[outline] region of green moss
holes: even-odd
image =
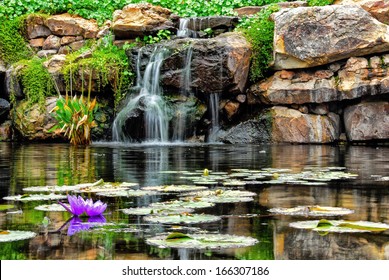
[[[0,21],[0,59],[1,59],[8,64],[11,64],[23,59],[27,59],[31,58],[33,51],[29,49],[26,41],[20,32],[23,30],[23,19],[18,18],[13,20]]]
[[[19,69],[16,74],[17,80],[21,82],[25,96],[25,98],[29,104],[33,104],[37,103],[43,106],[45,104],[45,100],[47,96],[51,96],[54,92],[54,83],[52,78],[50,74],[43,64],[44,60],[35,57],[29,60],[21,60],[15,64],[14,63],[16,69]],[[14,101],[14,97],[10,99]]]
[[[250,81],[255,82],[264,77],[273,59],[273,46],[274,26],[274,22],[270,20],[270,15],[279,10],[279,6],[275,4],[262,9],[255,17],[243,19],[239,25],[237,30],[242,32],[247,39],[251,43],[252,49],[251,63],[250,70]]]

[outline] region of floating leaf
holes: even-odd
[[[8,210],[14,208],[14,205],[3,204],[5,205],[0,205],[0,211]]]
[[[31,195],[23,197],[23,195],[19,195],[13,196],[3,197],[4,200],[23,201],[35,201],[52,200],[65,199],[66,197],[66,195],[53,194],[31,194]]]
[[[207,187],[188,185],[165,185],[163,186],[152,186],[140,188],[143,190],[150,191],[169,192],[181,192],[194,191],[198,191],[202,190],[207,189]]]
[[[96,194],[100,196],[111,197],[138,197],[150,195],[157,195],[158,193],[159,192],[140,190],[135,190],[130,189],[126,190],[114,191],[110,191],[98,193]]]
[[[203,214],[174,214],[172,215],[165,215],[161,216],[161,215],[150,216],[144,217],[145,221],[154,223],[171,224],[191,224],[206,223],[219,221],[221,218],[218,216]]]
[[[256,244],[258,240],[251,237],[240,236],[224,234],[188,234],[186,238],[180,239],[179,242],[173,242],[169,239],[166,238],[170,235],[164,235],[153,237],[146,239],[146,243],[153,246],[157,246],[163,248],[184,248],[216,250],[232,248],[236,248],[252,246]]]
[[[335,216],[346,215],[354,213],[354,211],[346,208],[334,207],[312,206],[296,206],[298,207],[288,208],[273,208],[269,210],[272,213],[284,215],[309,216]]]
[[[141,215],[139,216],[146,215],[159,215],[174,214],[178,214],[186,212],[192,212],[195,210],[193,209],[181,207],[171,207],[165,206],[165,208],[161,207],[142,207],[125,209],[120,210],[125,214],[130,215]]]
[[[191,196],[195,198],[196,199],[207,202],[216,203],[229,203],[248,202],[253,201],[253,196],[256,196],[256,193],[251,192],[247,191],[233,190],[226,190],[218,189],[214,191],[205,191],[195,192],[187,194],[187,196]]]
[[[110,192],[129,190],[132,187],[140,186],[136,183],[125,182],[121,182],[123,183],[105,183],[101,185],[91,186],[82,188],[77,191],[77,192],[86,193],[95,193]]]
[[[194,239],[189,236],[189,235],[178,232],[173,232],[171,233],[167,236],[165,240],[172,241],[177,241],[177,240],[181,241],[190,239]]]
[[[164,208],[177,208],[181,207],[186,208],[191,208],[195,209],[200,208],[205,208],[212,207],[216,204],[209,202],[194,199],[193,197],[186,197],[182,200],[176,200],[164,202],[159,202],[153,203],[149,206],[151,207]]]
[[[353,221],[333,220],[329,220],[321,219],[323,220],[303,221],[291,223],[289,225],[294,228],[304,229],[308,229],[316,231],[325,232],[337,232],[341,233],[348,232],[380,232],[384,231],[389,230],[389,224],[371,222],[367,221]]]
[[[34,208],[36,210],[42,211],[55,212],[63,212],[67,210],[61,205],[59,204],[48,204],[46,205],[41,205]],[[67,204],[66,204],[65,205],[69,207],[71,206]]]
[[[0,234],[0,242],[7,242],[16,241],[34,238],[36,235],[36,233],[28,231],[15,231],[11,230],[9,231],[5,231],[8,233],[4,234]]]

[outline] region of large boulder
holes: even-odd
[[[222,141],[228,143],[261,143],[265,142],[280,143],[331,143],[339,140],[340,128],[340,119],[338,115],[330,113],[326,116],[308,114],[304,114],[297,110],[279,106],[275,106],[263,112],[256,118],[242,123],[232,128],[222,137]]]
[[[47,26],[54,35],[61,36],[81,36],[87,39],[95,38],[99,30],[97,22],[94,20],[88,20],[78,16],[65,13],[65,14],[54,15],[49,17],[46,21]]]
[[[353,141],[380,140],[389,140],[389,102],[385,101],[380,102],[370,102],[362,103],[352,106],[346,108],[344,112],[344,122],[348,140]]]
[[[35,39],[40,38],[47,37],[52,34],[50,29],[46,26],[45,20],[46,20],[43,16],[36,14],[32,14],[28,16],[27,17],[25,22],[26,26],[26,35],[28,39]]]
[[[370,57],[351,57],[344,64],[336,63],[319,68],[295,70],[283,70],[275,72],[274,75],[258,83],[251,86],[248,91],[248,103],[252,105],[260,103],[276,105],[283,104],[293,104],[322,103],[355,99],[366,96],[389,94],[389,73],[387,69],[389,66],[389,54]]]
[[[342,5],[349,4],[355,4],[360,6],[368,12],[374,17],[381,22],[386,23],[384,24],[389,24],[389,2],[386,0],[338,0],[333,4],[344,4]]]
[[[114,11],[113,17],[112,30],[117,38],[134,38],[148,34],[152,34],[165,29],[173,29],[174,25],[170,18],[171,14],[170,10],[159,6],[155,6],[148,4],[130,4],[126,6],[121,10]]]
[[[389,37],[388,26],[380,22],[359,6],[353,5],[333,5],[321,7],[304,7],[282,10],[274,15],[275,26],[274,47],[274,69],[285,69],[304,68],[327,64],[331,62],[340,60],[354,56],[360,56],[389,51]]]
[[[161,84],[166,88],[173,89],[177,92],[181,91],[184,86],[185,77],[190,76],[187,87],[193,92],[210,93],[216,93],[229,92],[235,94],[240,94],[245,92],[250,62],[251,48],[244,36],[235,32],[228,32],[214,38],[198,40],[187,38],[167,41],[159,45],[159,46],[167,49],[170,54],[165,59],[161,67]],[[141,71],[143,72],[155,49],[155,46],[149,46],[142,48],[140,59],[138,56],[139,52],[129,53],[131,59],[134,65],[139,62]]]
[[[50,112],[56,105],[57,97],[50,97],[46,99],[45,107],[44,105],[43,109],[39,104],[30,105],[28,101],[22,101],[17,104],[12,114],[13,122],[15,128],[24,139],[31,141],[38,141],[57,140],[63,138],[55,133],[51,133],[50,131],[57,123]]]
[[[320,103],[338,100],[338,94],[336,86],[337,82],[334,75],[334,72],[330,70],[323,70],[315,69],[313,70],[286,70],[278,71],[272,76],[261,82],[251,86],[248,91],[248,102],[252,105],[258,103],[271,104],[275,105],[282,104],[293,104]]]

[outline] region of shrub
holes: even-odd
[[[239,25],[237,30],[242,32],[251,44],[252,46],[252,53],[250,71],[250,79],[253,83],[263,77],[264,77],[273,58],[273,46],[274,26],[274,22],[270,20],[270,15],[279,10],[278,5],[270,5],[259,12],[256,16],[243,19]]]

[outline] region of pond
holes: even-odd
[[[0,242],[0,259],[57,259],[77,260],[82,259],[137,260],[180,259],[185,260],[286,259],[364,259],[389,259],[389,231],[369,232],[323,232],[291,227],[290,223],[319,219],[305,214],[298,216],[269,211],[275,208],[287,208],[299,206],[338,207],[353,210],[348,215],[324,217],[329,220],[366,221],[389,224],[389,147],[310,145],[174,145],[136,145],[113,143],[94,143],[91,147],[77,148],[64,144],[30,144],[0,143],[0,198],[24,194],[27,187],[73,185],[97,181],[134,183],[130,191],[155,186],[200,186],[209,191],[202,196],[209,200],[217,192],[225,194],[231,191],[230,201],[217,201],[203,208],[188,209],[186,215],[191,218],[198,215],[203,218],[209,215],[217,218],[206,222],[188,223],[163,222],[164,218],[174,216],[134,215],[123,210],[149,206],[154,203],[183,199],[185,192],[154,191],[138,196],[130,196],[128,191],[122,196],[115,197],[102,194],[86,193],[81,195],[106,202],[108,206],[102,219],[92,227],[88,227],[88,217],[80,217],[80,222],[87,226],[71,227],[75,221],[68,212],[36,210],[37,206],[54,203],[58,201],[13,201],[1,199],[0,230],[6,234],[10,231],[29,231],[35,233],[33,237],[20,241]],[[181,232],[185,237],[206,234],[251,237],[254,243],[233,248],[221,248],[222,239],[217,247],[208,246],[197,248],[159,245],[149,241],[172,232]],[[242,191],[250,194],[243,199],[238,199]],[[201,191],[197,191],[196,198],[201,198]]]

